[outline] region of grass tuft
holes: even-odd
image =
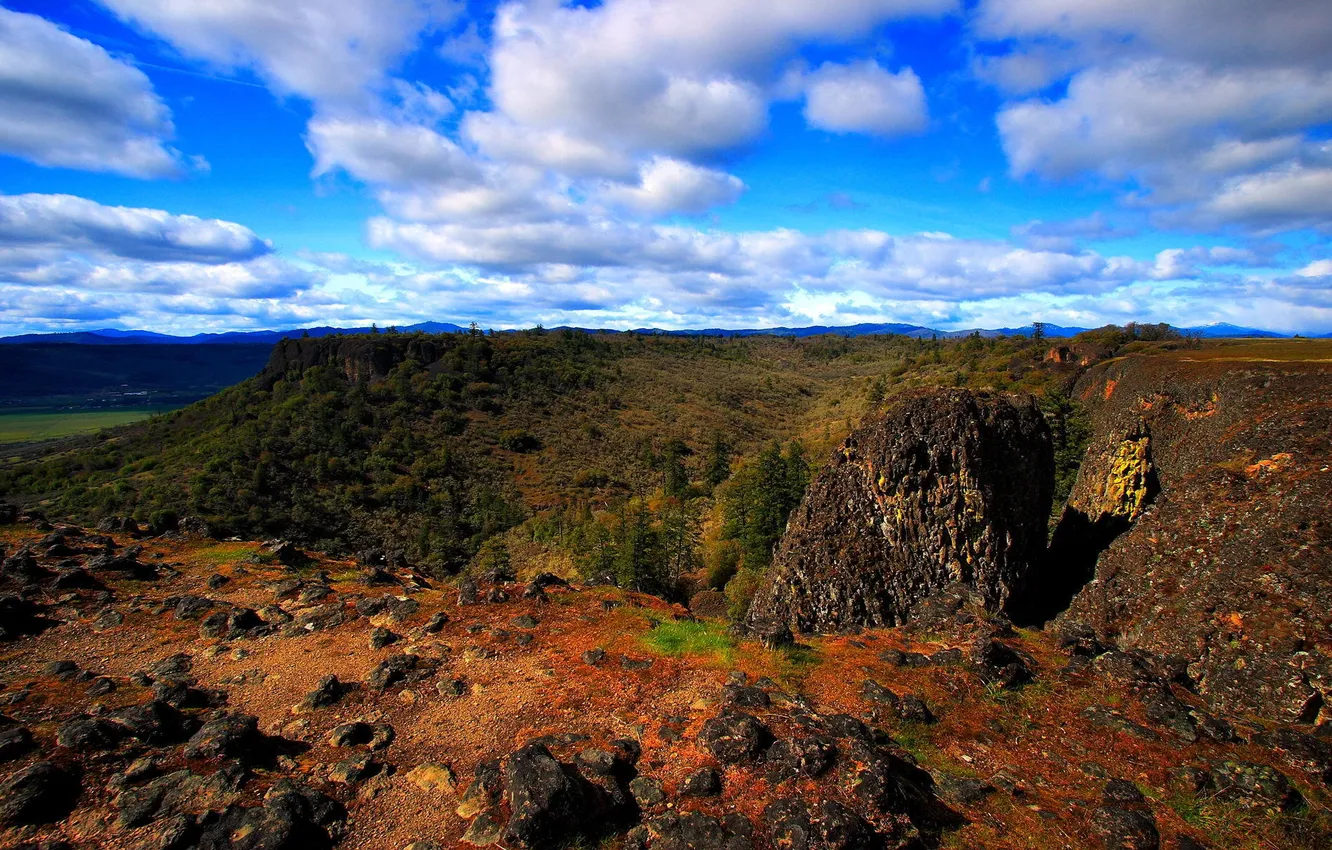
[[[681,620],[660,623],[642,637],[641,642],[647,650],[659,655],[678,657],[710,657],[716,663],[725,665],[730,664],[734,656],[735,640],[725,632],[723,627],[714,623]]]

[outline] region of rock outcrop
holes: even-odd
[[[1055,539],[1043,577],[1078,592],[1062,621],[1090,625],[1102,639],[1130,648],[1188,660],[1188,674],[1215,708],[1232,715],[1255,715],[1284,722],[1328,720],[1332,681],[1332,530],[1325,507],[1332,502],[1332,395],[1332,366],[1324,362],[1233,360],[1216,356],[1194,360],[1185,352],[1172,356],[1129,358],[1093,367],[1075,389],[1092,414],[1094,439]]]
[[[751,628],[782,622],[806,632],[830,632],[853,626],[891,626],[903,621],[913,606],[945,586],[960,584],[974,589],[994,611],[1024,591],[1027,571],[1043,552],[1053,487],[1052,435],[1032,399],[957,390],[920,392],[903,397],[847,439],[813,483],[793,517],[748,615]]]

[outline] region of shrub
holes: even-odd
[[[733,540],[720,541],[714,546],[710,547],[706,555],[706,563],[707,571],[705,580],[708,587],[717,590],[723,590],[727,584],[736,574],[740,566],[742,551],[740,544]]]
[[[160,534],[168,531],[172,531],[176,530],[179,522],[179,517],[176,511],[167,509],[152,511],[149,520],[149,526],[151,531],[156,534]]]
[[[729,604],[729,613],[733,622],[741,622],[745,617],[762,579],[762,572],[756,569],[748,568],[741,568],[727,583],[724,590]]]
[[[497,439],[501,448],[517,453],[526,453],[539,448],[539,441],[527,431],[520,429],[511,429],[502,432]]]

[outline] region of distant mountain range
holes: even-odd
[[[322,326],[309,328],[197,334],[190,336],[176,336],[143,330],[100,329],[89,331],[20,335],[0,338],[0,344],[34,344],[115,345],[138,344],[186,345],[219,344],[273,344],[284,338],[321,337],[339,334],[371,333],[372,327],[345,328]],[[846,326],[825,326],[736,329],[715,328],[676,330],[649,328],[633,329],[633,333],[679,336],[753,336],[764,335],[805,337],[826,334],[857,336],[876,334],[898,334],[916,337],[955,338],[977,333],[983,336],[1017,335],[1028,336],[1033,333],[1033,325],[1015,328],[973,329],[946,331],[911,324],[893,323],[866,323]],[[1288,334],[1224,323],[1179,329],[1208,338],[1288,338]],[[396,328],[400,332],[451,333],[465,331],[467,327],[445,322],[425,322]],[[1046,324],[1043,329],[1048,337],[1068,337],[1089,330],[1081,327],[1068,327]],[[590,332],[621,333],[612,329],[580,328]],[[1312,336],[1332,339],[1332,333]]]

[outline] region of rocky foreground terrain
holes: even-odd
[[[1017,631],[960,588],[939,593],[911,626],[813,638],[779,649],[726,640],[717,626],[704,650],[673,654],[654,635],[693,624],[684,609],[616,589],[567,586],[547,574],[522,585],[501,576],[456,587],[296,552],[288,546],[214,541],[181,532],[147,539],[126,531],[83,530],[21,519],[0,531],[5,549],[0,749],[0,845],[34,847],[387,848],[482,845],[529,847],[610,845],[653,848],[1052,847],[1326,847],[1332,741],[1293,730],[1225,721],[1207,711],[1181,672],[1150,656],[1106,648],[1091,634]]]

